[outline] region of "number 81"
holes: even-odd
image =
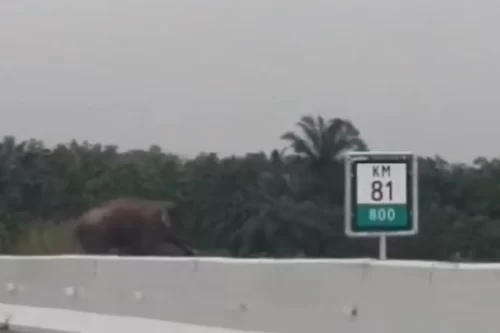
[[[392,200],[392,181],[388,181],[388,182],[384,184],[380,181],[377,180],[372,182],[371,187],[372,191],[371,192],[371,199],[374,201],[379,201],[383,200],[384,195],[383,190],[384,186],[388,188],[389,200],[393,201]]]

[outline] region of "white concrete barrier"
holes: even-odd
[[[132,258],[73,256],[33,257],[7,257],[0,257],[0,321],[8,321],[11,327],[36,328],[55,331],[93,333],[108,332],[188,332],[192,333],[239,332],[260,332],[293,333],[316,332],[369,333],[495,332],[498,320],[497,310],[500,306],[500,264],[451,264],[427,262],[377,261],[367,259],[351,260],[283,260],[196,258]]]

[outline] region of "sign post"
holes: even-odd
[[[413,153],[407,152],[350,152],[347,156],[345,162],[345,232],[348,237],[379,237],[379,258],[385,261],[387,249],[387,236],[410,236],[418,234],[418,171],[417,160]]]

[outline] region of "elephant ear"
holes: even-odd
[[[175,204],[169,204],[162,210],[162,214],[161,219],[164,224],[167,228],[172,229],[179,223],[180,223],[180,211],[179,207]]]
[[[167,229],[171,229],[172,227],[171,219],[170,218],[167,209],[162,209],[161,216],[161,220],[163,224],[164,224]]]

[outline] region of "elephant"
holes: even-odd
[[[176,227],[180,222],[180,213],[178,205],[169,201],[151,200],[132,197],[127,197],[107,201],[83,213],[77,220],[75,228],[75,236],[83,251],[87,254],[109,254],[114,251],[121,255],[151,255],[195,255],[196,251],[179,238],[176,231]]]

